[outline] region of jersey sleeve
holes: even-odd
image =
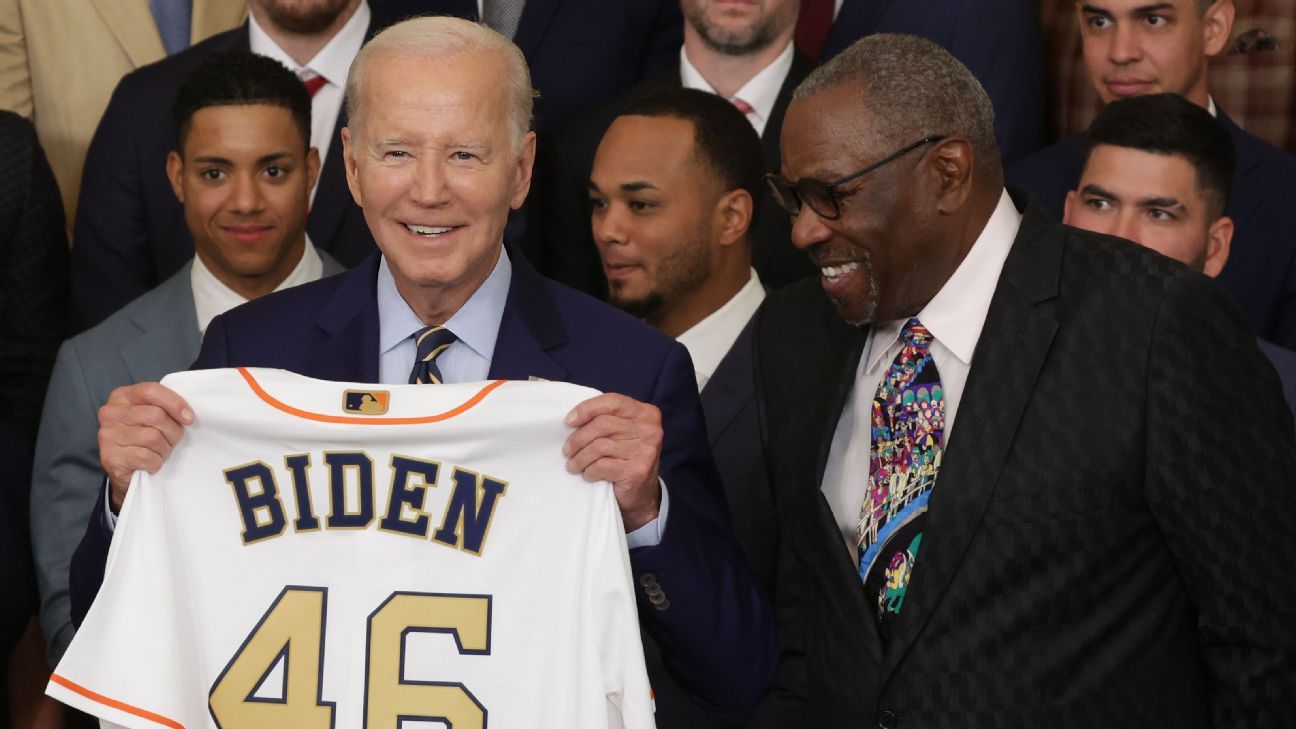
[[[109,553],[104,585],[62,660],[52,674],[46,692],[54,698],[113,725],[133,729],[203,727],[206,720],[185,697],[194,690],[196,648],[188,637],[194,633],[187,617],[176,613],[170,595],[184,586],[176,579],[178,566],[168,545],[176,542],[169,532],[179,526],[168,515],[158,484],[142,472],[135,473]],[[197,702],[198,709],[205,708],[205,702]]]

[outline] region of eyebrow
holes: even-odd
[[[1161,2],[1140,6],[1135,8],[1130,12],[1135,15],[1142,15],[1175,9],[1174,4],[1169,2]],[[1088,4],[1080,6],[1083,13],[1099,15],[1106,17],[1113,17],[1114,13],[1109,10]]]
[[[1150,197],[1138,200],[1136,204],[1142,207],[1171,208],[1180,208],[1185,206],[1175,198],[1171,197]]]
[[[1084,186],[1081,190],[1082,194],[1100,197],[1111,200],[1119,200],[1119,197],[1096,184],[1091,183]]]
[[[261,156],[255,161],[259,165],[282,160],[291,156],[291,153],[286,151],[280,151]],[[230,165],[234,165],[233,161],[227,158],[216,156],[201,156],[193,158],[195,162],[207,164]]]

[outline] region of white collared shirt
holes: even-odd
[[[916,318],[934,335],[930,350],[944,390],[945,404],[944,448],[948,448],[972,360],[1001,271],[1023,219],[1005,190],[991,217],[958,268]],[[856,532],[861,506],[868,492],[870,472],[871,421],[873,397],[901,347],[900,332],[905,321],[882,322],[871,328],[857,370],[855,384],[835,430],[821,486],[851,554],[855,557]]]
[[[195,255],[191,269],[191,285],[200,334],[204,332],[213,318],[248,301],[248,299],[225,285],[208,269],[199,257]],[[278,291],[319,279],[323,273],[322,259],[307,236],[301,259],[289,274],[273,291]]]
[[[794,55],[794,45],[790,40],[782,53],[774,60],[749,80],[731,97],[725,97],[732,101],[735,97],[746,102],[753,108],[753,112],[746,116],[760,136],[771,116],[781,88],[792,66]],[[682,85],[687,88],[713,93],[717,93],[713,86],[709,83],[689,60],[685,49],[681,46],[680,57],[680,73]]]
[[[757,273],[753,268],[747,283],[724,305],[678,336],[677,340],[687,349],[692,360],[699,392],[701,392],[758,308],[766,295]]]
[[[361,1],[354,14],[317,54],[304,66],[298,65],[258,24],[254,16],[249,14],[249,37],[251,52],[277,60],[300,76],[307,70],[324,77],[327,82],[312,97],[311,135],[310,144],[318,150],[321,166],[325,162],[331,145],[334,141],[335,129],[344,99],[344,86],[351,63],[362,45],[370,22],[371,13],[366,0]],[[312,188],[311,200],[315,192]]]

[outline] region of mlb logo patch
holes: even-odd
[[[390,397],[389,391],[375,391],[347,390],[344,394],[343,410],[348,413],[366,415],[381,415],[388,412]]]

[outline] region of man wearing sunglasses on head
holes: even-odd
[[[796,91],[782,130],[782,169],[768,179],[777,200],[793,217],[793,240],[821,273],[768,297],[754,324],[754,356],[765,453],[780,527],[779,572],[775,589],[783,654],[776,683],[752,726],[933,727],[1034,726],[1282,727],[1296,697],[1296,590],[1292,586],[1295,435],[1278,382],[1227,294],[1208,278],[1124,240],[1062,227],[1025,194],[1005,191],[988,96],[967,69],[934,44],[909,36],[875,34],[814,72]]]

